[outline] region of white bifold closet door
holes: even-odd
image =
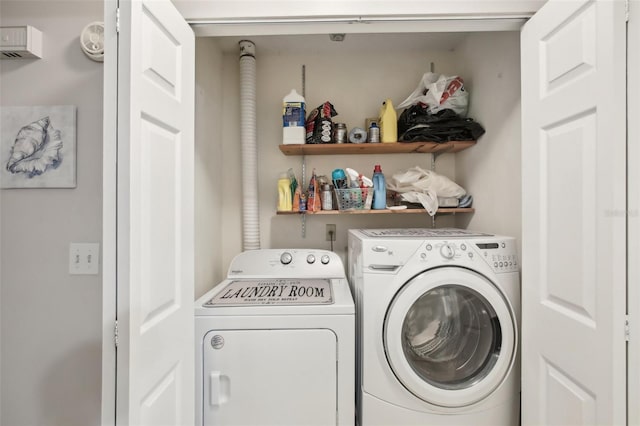
[[[117,305],[119,336],[117,356],[116,423],[120,425],[192,425],[194,421],[194,324],[193,311],[194,289],[194,107],[195,38],[193,32],[169,1],[119,1],[120,28],[118,38],[117,173]]]
[[[625,300],[626,296],[626,167],[625,6],[623,1],[557,1],[551,0],[524,26],[521,39],[522,59],[522,174],[523,180],[522,341],[522,421],[524,425],[623,425],[626,420]]]

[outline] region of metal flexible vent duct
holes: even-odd
[[[255,44],[247,40],[239,41],[240,51],[240,126],[242,169],[242,188],[243,204],[242,208],[243,222],[243,251],[260,249],[260,235],[258,189],[258,177],[256,115],[256,73]]]

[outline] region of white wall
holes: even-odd
[[[366,51],[359,51],[329,40],[328,35],[323,35],[327,44],[334,43],[330,49],[314,43],[306,52],[301,44],[280,50],[262,49],[260,39],[255,37],[257,56],[257,131],[258,137],[261,244],[263,248],[308,247],[330,249],[330,243],[325,240],[325,223],[337,224],[337,240],[334,244],[335,251],[345,259],[347,244],[347,229],[355,228],[431,226],[431,218],[425,214],[407,215],[307,216],[306,221],[306,238],[302,237],[301,218],[294,215],[276,216],[278,174],[292,167],[300,182],[302,157],[283,155],[278,148],[282,138],[281,121],[282,98],[293,88],[302,93],[301,66],[306,64],[306,94],[307,112],[329,99],[338,113],[334,122],[345,122],[350,130],[354,126],[364,127],[365,118],[377,116],[380,104],[388,97],[397,105],[412,92],[432,61],[440,72],[454,72],[455,54],[446,50],[421,50],[406,44],[398,44],[395,51],[388,49],[379,54],[375,53],[375,43]],[[225,54],[223,69],[223,122],[222,151],[224,176],[222,212],[222,262],[225,272],[231,259],[242,250],[239,120],[239,68],[237,51]],[[430,154],[394,154],[382,155],[306,156],[306,187],[314,167],[318,175],[329,175],[333,169],[351,167],[371,177],[375,164],[380,164],[386,177],[416,165],[429,168],[431,163]],[[437,171],[455,178],[454,155],[442,155],[437,162]],[[439,217],[438,226],[453,225],[453,217]],[[196,144],[202,143],[198,135]]]
[[[468,37],[458,50],[460,61],[460,72],[470,93],[470,105],[469,114],[485,128],[486,132],[479,140],[477,145],[456,155],[456,170],[459,183],[473,195],[476,212],[473,216],[458,216],[458,226],[480,231],[521,238],[521,216],[520,93],[520,53],[518,32],[488,33],[475,33]]]
[[[409,43],[389,43],[381,50],[377,50],[379,39],[368,44],[351,45],[331,42],[327,35],[298,37],[294,40],[281,40],[282,46],[277,49],[269,38],[253,37],[257,53],[257,99],[261,243],[263,248],[309,247],[330,249],[330,243],[325,240],[325,224],[337,224],[337,239],[333,249],[345,259],[347,242],[347,230],[351,228],[432,226],[431,218],[424,215],[396,215],[306,216],[306,237],[302,238],[302,220],[299,216],[275,215],[277,198],[276,183],[279,173],[292,167],[300,182],[303,158],[283,155],[277,147],[281,142],[281,98],[292,89],[302,92],[301,66],[306,65],[306,92],[307,112],[327,100],[332,102],[338,113],[333,121],[346,123],[349,129],[355,126],[364,127],[364,118],[376,116],[381,102],[389,96],[396,106],[412,91],[433,61],[436,72],[462,75],[471,94],[470,114],[488,130],[476,146],[457,154],[443,154],[436,160],[436,171],[457,181],[474,196],[474,215],[438,216],[436,226],[456,226],[520,237],[520,105],[519,34],[515,32],[471,33],[453,48],[445,43],[440,50],[432,45],[428,49]],[[239,68],[236,47],[229,48],[229,40],[215,39],[224,47],[223,72],[221,157],[224,183],[221,187],[221,258],[214,256],[224,274],[231,259],[242,250],[239,120]],[[426,168],[431,166],[431,156],[427,154],[306,156],[306,187],[314,167],[319,175],[329,175],[333,169],[351,167],[371,177],[374,164],[380,164],[387,177],[416,165]],[[197,146],[204,143],[200,135],[196,137]],[[211,78],[211,74],[201,74],[200,78]],[[209,135],[203,135],[207,143],[211,143]],[[425,38],[439,35],[424,33]],[[346,41],[358,36],[349,34]]]
[[[41,30],[44,36],[44,60],[0,60],[0,107],[69,104],[77,106],[77,187],[73,189],[20,189],[2,190],[0,194],[1,206],[1,308],[1,425],[94,425],[100,423],[101,307],[101,280],[99,275],[84,276],[68,274],[69,242],[101,242],[102,166],[102,65],[86,58],[80,49],[78,38],[83,27],[91,21],[102,21],[102,1],[2,1],[0,5],[0,24],[4,26],[30,24]]]
[[[196,60],[195,155],[195,210],[195,293],[196,299],[226,276],[226,270],[222,264],[222,253],[224,249],[222,234],[222,207],[224,203],[222,194],[225,183],[223,172],[225,160],[222,150],[223,143],[221,137],[223,124],[222,117],[222,51],[214,40],[209,38],[196,38]]]

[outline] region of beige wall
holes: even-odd
[[[0,60],[0,107],[67,104],[77,106],[77,187],[73,189],[14,189],[1,191],[1,283],[1,424],[14,426],[25,425],[98,425],[100,420],[101,322],[101,280],[99,275],[68,275],[69,242],[101,242],[102,170],[102,65],[87,58],[80,49],[78,37],[85,24],[102,20],[102,1],[1,1],[0,6],[0,25],[33,25],[44,33],[44,58],[39,60]]]
[[[214,40],[205,38],[196,38],[196,79],[195,136],[196,140],[195,153],[195,227],[195,293],[196,299],[227,275],[222,263],[222,253],[225,248],[222,236],[223,231],[221,209],[224,202],[222,194],[225,183],[223,173],[226,157],[222,151],[222,141],[221,136],[223,124],[222,117],[223,104],[222,99],[222,52]]]
[[[460,69],[471,95],[469,115],[482,124],[486,131],[475,147],[460,153],[456,157],[456,170],[459,181],[474,197],[476,212],[473,216],[459,216],[458,226],[480,231],[517,237],[520,245],[521,231],[521,156],[520,63],[519,32],[499,33],[477,33],[467,38],[459,49]]]
[[[257,44],[257,99],[261,243],[263,248],[310,247],[330,249],[330,243],[325,240],[325,224],[337,224],[337,240],[333,247],[346,261],[347,229],[354,228],[432,226],[431,219],[423,215],[368,216],[310,216],[305,223],[306,237],[302,238],[302,218],[295,216],[279,216],[275,214],[277,198],[276,183],[279,173],[292,167],[300,181],[303,157],[286,156],[277,149],[281,139],[281,99],[293,88],[302,93],[301,66],[306,66],[306,99],[308,111],[329,99],[339,113],[333,121],[346,123],[348,128],[364,125],[364,118],[377,115],[379,104],[389,96],[397,106],[412,91],[433,61],[436,72],[463,76],[471,93],[471,115],[488,130],[476,146],[462,153],[440,155],[436,162],[436,171],[461,183],[475,198],[475,215],[438,216],[437,227],[456,226],[520,237],[520,108],[519,33],[500,32],[496,33],[474,33],[463,39],[454,49],[414,48],[408,43],[387,43],[387,48],[377,54],[373,47],[356,49],[335,43],[330,46],[307,39],[309,48],[305,51],[302,44],[286,39],[286,48],[278,49],[259,37],[250,38]],[[218,39],[225,47],[223,66],[223,115],[221,140],[223,163],[221,269],[224,274],[231,259],[242,250],[239,118],[239,65],[236,51],[229,51],[229,43]],[[313,168],[320,174],[329,175],[334,168],[350,167],[371,176],[374,164],[381,164],[386,177],[413,166],[431,167],[431,156],[427,154],[394,154],[382,155],[306,156],[306,186]],[[425,33],[424,37],[438,37]],[[196,144],[204,142],[197,137]]]
[[[348,128],[364,125],[365,118],[377,116],[380,103],[388,97],[397,105],[414,90],[423,73],[429,70],[430,62],[434,62],[438,71],[453,73],[456,54],[447,50],[412,50],[410,45],[398,45],[396,51],[384,51],[384,58],[372,51],[360,52],[338,46],[329,52],[317,46],[305,53],[301,46],[275,51],[261,49],[260,39],[256,37],[257,73],[257,94],[259,177],[261,243],[263,248],[330,248],[330,243],[325,240],[325,224],[332,223],[337,225],[337,240],[334,244],[335,251],[345,259],[347,243],[347,229],[355,228],[431,226],[431,219],[425,215],[366,216],[313,216],[305,218],[306,237],[302,238],[302,219],[297,216],[279,216],[275,215],[277,198],[276,184],[279,173],[292,167],[300,182],[303,157],[283,155],[278,148],[282,138],[281,121],[282,98],[293,88],[302,93],[301,66],[306,65],[306,100],[308,112],[327,100],[331,101],[338,113],[333,121],[346,123]],[[225,53],[223,73],[224,89],[223,133],[222,140],[224,163],[224,191],[222,208],[223,240],[222,262],[225,272],[231,259],[242,250],[239,118],[239,69],[237,53]],[[350,167],[371,177],[375,164],[380,164],[386,177],[413,166],[430,167],[432,157],[428,154],[394,154],[382,155],[306,156],[306,188],[313,169],[320,175],[330,175],[332,169]],[[437,171],[450,177],[455,178],[454,156],[444,155],[437,160]],[[437,226],[453,226],[453,217],[440,217]]]

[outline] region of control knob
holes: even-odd
[[[453,258],[455,254],[455,250],[453,246],[449,244],[445,244],[441,247],[440,251],[442,256],[447,259],[451,259]]]
[[[329,263],[330,259],[331,258],[327,255],[323,255],[321,258],[321,263],[325,265]]]
[[[288,252],[283,252],[280,258],[281,263],[285,265],[287,265],[291,263],[292,259],[292,255]]]

